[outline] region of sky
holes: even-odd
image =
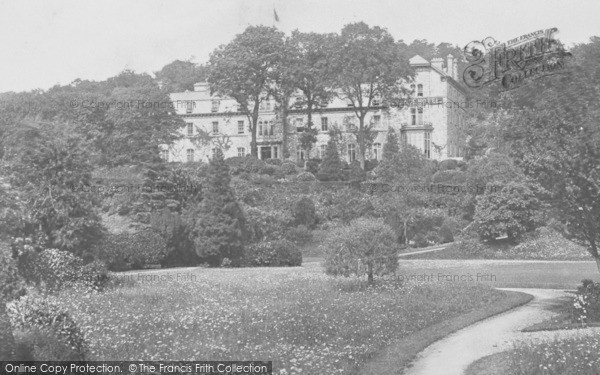
[[[296,29],[307,32],[339,32],[345,24],[361,21],[386,28],[397,39],[408,43],[415,39],[425,39],[436,44],[443,41],[463,46],[470,42],[491,36],[503,42],[537,30],[558,27],[557,38],[567,46],[588,41],[591,36],[600,36],[600,0],[504,0],[500,1],[472,0],[177,0],[30,0],[18,1],[0,0],[0,92],[47,89],[56,84],[66,85],[76,79],[103,80],[127,69],[151,74],[176,59],[205,63],[215,48],[230,41],[248,26],[261,24],[277,27],[287,34]],[[279,22],[274,21],[274,8],[279,16]]]

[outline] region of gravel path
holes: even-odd
[[[403,373],[407,375],[432,375],[436,374],[453,375],[463,374],[469,364],[482,357],[503,351],[512,349],[515,342],[536,340],[551,340],[558,337],[562,338],[578,336],[584,334],[600,334],[600,328],[592,328],[573,330],[563,330],[547,332],[537,332],[525,333],[520,331],[524,328],[551,318],[554,314],[546,309],[550,304],[552,300],[569,295],[564,290],[550,289],[510,288],[504,290],[510,290],[522,292],[533,295],[534,299],[525,305],[494,317],[485,320],[463,329],[429,346],[418,355],[412,366]]]

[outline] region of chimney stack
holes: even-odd
[[[458,59],[455,59],[453,62],[453,67],[452,74],[453,72],[452,78],[457,81],[458,81]]]
[[[453,71],[453,63],[454,59],[453,55],[449,54],[447,57],[446,72],[445,70],[446,74],[447,74],[453,78],[454,78],[452,73]]]

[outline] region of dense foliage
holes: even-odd
[[[224,257],[236,262],[243,254],[244,240],[247,236],[246,219],[230,185],[229,167],[225,162],[221,151],[219,150],[216,157],[211,160],[208,172],[207,186],[205,190],[204,198],[201,203],[186,212],[185,217],[190,229],[190,235],[195,247],[196,254],[204,261],[212,265],[219,266]]]
[[[393,273],[398,265],[397,248],[394,234],[392,230],[380,220],[356,219],[346,226],[335,228],[330,234],[323,245],[326,251],[326,255],[324,263],[325,270],[327,274],[348,276],[353,275],[361,276],[366,274],[370,283],[374,282],[374,275],[382,275]]]

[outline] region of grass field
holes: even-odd
[[[353,374],[362,365],[393,341],[445,320],[496,302],[504,297],[504,293],[483,285],[460,283],[387,282],[369,290],[362,281],[330,278],[324,275],[319,263],[309,263],[303,267],[290,268],[221,269],[189,268],[126,273],[112,276],[122,285],[103,293],[84,296],[74,292],[65,292],[58,297],[61,304],[68,308],[84,331],[90,343],[92,360],[273,360],[277,374]]]
[[[574,289],[581,284],[582,279],[591,279],[596,281],[600,280],[600,275],[594,261],[549,261],[505,260],[461,260],[419,259],[409,260],[401,259],[397,274],[409,276],[414,275],[433,275],[433,280],[459,277],[463,276],[463,283],[470,284],[482,284],[497,287]]]

